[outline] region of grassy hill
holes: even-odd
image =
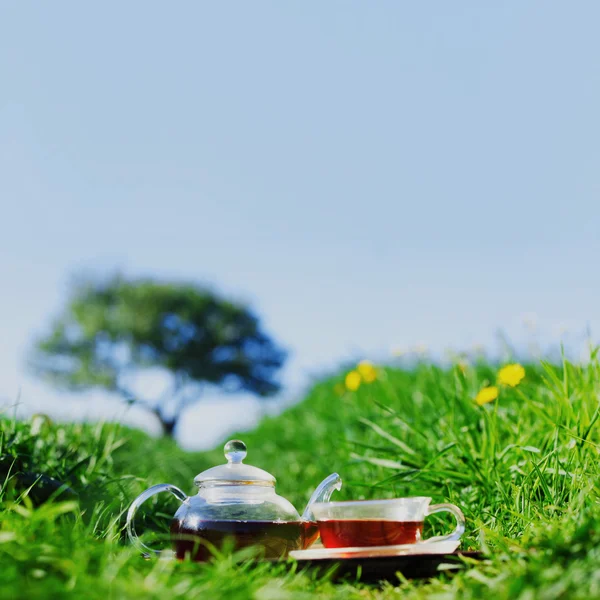
[[[235,556],[223,555],[207,566],[162,559],[145,561],[123,540],[124,513],[132,499],[145,488],[158,482],[172,482],[192,494],[194,476],[201,470],[224,461],[221,447],[205,453],[185,453],[168,440],[160,440],[114,425],[62,425],[38,415],[28,422],[0,421],[0,598],[255,598],[259,600],[309,598],[482,598],[587,598],[600,597],[600,517],[598,476],[600,367],[595,356],[588,366],[526,365],[527,377],[517,386],[499,385],[499,398],[480,406],[474,399],[482,388],[496,384],[497,370],[492,364],[458,365],[447,369],[423,363],[410,370],[380,369],[374,382],[364,383],[355,391],[344,390],[344,372],[315,386],[303,401],[279,416],[265,419],[254,431],[238,435],[248,444],[248,462],[272,472],[278,479],[277,490],[301,511],[315,485],[333,470],[341,473],[345,484],[337,499],[426,495],[462,506],[469,524],[463,547],[489,549],[490,559],[450,579],[369,586],[356,582],[334,583],[279,566],[237,564]],[[153,545],[164,545],[168,520],[177,507],[174,499],[160,498],[140,518]],[[449,521],[431,519],[426,534],[447,531]]]

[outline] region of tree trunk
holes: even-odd
[[[161,426],[162,430],[162,435],[166,437],[173,438],[175,429],[178,421],[178,414],[173,417],[169,418],[165,417],[158,406],[150,408],[151,412],[155,415],[159,422]]]
[[[174,431],[177,424],[177,420],[173,419],[167,420],[159,416],[159,418],[162,429],[163,436],[171,438],[175,437],[174,436]]]
[[[160,408],[160,404],[157,406],[152,405],[151,403],[138,398],[132,393],[124,387],[118,386],[113,389],[118,393],[126,400],[129,405],[140,405],[146,408],[156,417],[160,424],[162,431],[162,435],[166,437],[173,438],[175,429],[181,412],[181,406],[172,418],[168,418],[164,416]],[[177,387],[176,388],[172,393],[176,393]]]

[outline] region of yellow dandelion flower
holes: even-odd
[[[498,373],[498,383],[512,387],[516,387],[522,380],[525,376],[525,370],[522,365],[516,363],[507,365],[500,369]]]
[[[498,387],[494,386],[487,386],[480,390],[475,398],[475,402],[480,406],[493,401],[498,398],[499,392]]]
[[[356,391],[359,387],[361,383],[361,377],[358,372],[353,370],[348,373],[345,378],[345,384],[346,388],[350,391]]]
[[[364,360],[357,365],[357,370],[360,376],[365,383],[371,383],[377,379],[377,371],[373,364],[370,361]]]

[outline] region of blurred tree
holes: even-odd
[[[128,403],[143,405],[158,418],[165,435],[172,436],[183,409],[200,399],[203,384],[214,384],[227,391],[249,391],[261,397],[269,396],[281,388],[275,377],[287,354],[262,331],[258,318],[246,307],[220,298],[208,289],[190,284],[161,283],[149,279],[131,280],[116,276],[106,281],[80,281],[75,283],[63,314],[55,320],[48,335],[37,341],[30,363],[36,373],[57,385],[72,390],[103,388],[121,395]],[[158,372],[167,374],[169,382],[166,392],[155,398],[142,398],[137,390],[147,376]]]

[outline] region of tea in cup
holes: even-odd
[[[438,504],[430,506],[431,497],[410,497],[385,500],[374,500],[313,503],[312,510],[318,524],[322,543],[327,548],[369,547],[411,544],[426,542],[458,541],[465,531],[465,520],[462,511],[454,504]],[[423,526],[425,517],[438,512],[450,512],[455,517],[457,525],[454,531],[448,535],[422,539]]]

